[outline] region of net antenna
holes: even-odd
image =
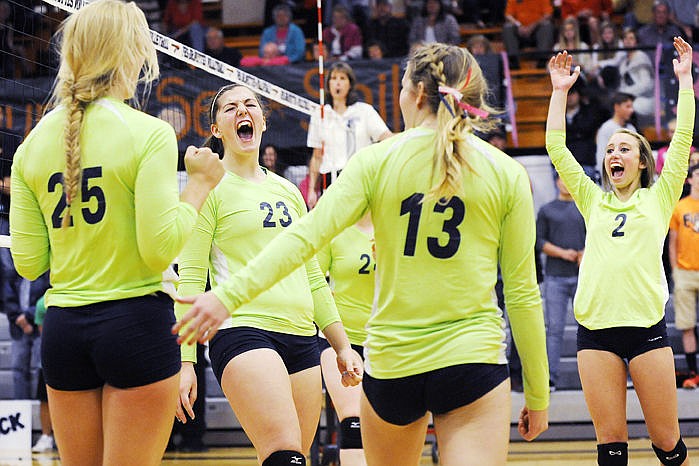
[[[244,85],[252,89],[257,93],[267,98],[307,115],[311,115],[319,105],[306,98],[293,93],[278,86],[214,58],[151,29],[150,31],[151,39],[157,50],[202,70],[231,82]],[[67,12],[74,13],[91,2],[87,0],[42,0],[46,3]],[[321,91],[321,103],[322,101],[322,89]]]

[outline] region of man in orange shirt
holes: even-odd
[[[503,38],[509,59],[511,67],[515,69],[519,68],[520,45],[534,45],[541,54],[538,61],[540,65],[544,65],[553,47],[554,39],[554,26],[552,22],[553,9],[549,0],[508,0],[505,15],[506,22],[503,28]]]
[[[697,344],[696,330],[697,316],[697,297],[699,293],[699,165],[692,165],[688,172],[688,182],[691,188],[689,195],[679,201],[675,208],[670,222],[669,243],[669,251],[670,261],[673,269],[674,293],[675,325],[677,329],[682,331],[682,341],[690,377],[682,383],[684,388],[697,388],[699,381],[696,358]]]

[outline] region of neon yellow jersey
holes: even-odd
[[[254,183],[229,171],[208,197],[201,211],[192,235],[179,257],[179,296],[188,296],[204,292],[208,271],[213,288],[223,283],[255,257],[275,237],[295,223],[306,213],[306,206],[298,189],[290,182],[269,171],[263,183]],[[298,267],[289,275],[275,284],[269,284],[259,296],[239,308],[222,324],[221,328],[245,326],[289,334],[310,336],[316,333],[315,321],[321,330],[340,319],[325,278],[314,257]],[[193,345],[182,345],[182,361],[196,361],[196,347]],[[178,319],[189,309],[189,305],[176,304],[175,311]],[[275,266],[270,262],[267,267]]]
[[[318,252],[317,257],[322,271],[329,272],[331,286],[336,304],[346,332],[351,343],[357,345],[363,345],[366,337],[366,331],[365,327],[371,313],[374,297],[376,264],[372,256],[371,244],[373,239],[365,232],[353,225],[334,238],[331,242]]]
[[[529,409],[546,409],[549,400],[548,375],[542,307],[534,266],[535,220],[530,183],[525,169],[510,157],[474,136],[469,136],[472,148],[467,158],[474,171],[466,170],[463,178],[464,193],[441,205],[425,197],[433,183],[431,169],[437,132],[426,128],[414,128],[357,152],[310,213],[268,245],[263,252],[230,279],[212,290],[230,310],[249,301],[304,262],[344,229],[355,223],[370,209],[374,225],[377,257],[378,308],[368,321],[368,334],[365,346],[367,372],[375,378],[386,379],[403,377],[463,363],[506,363],[503,315],[491,296],[497,279],[497,264],[501,263],[506,304],[514,336],[522,358],[525,395]]]
[[[661,175],[650,188],[640,188],[624,203],[613,193],[604,191],[588,177],[566,147],[564,131],[549,131],[546,135],[546,146],[553,163],[574,199],[585,221],[587,230],[585,251],[580,268],[578,287],[574,301],[574,310],[577,322],[591,330],[626,326],[647,328],[657,323],[663,317],[668,291],[662,260],[662,251],[671,216],[686,177],[694,123],[694,93],[690,90],[681,90],[679,94],[677,125]]]
[[[89,105],[85,113],[80,140],[82,179],[79,199],[73,201],[71,209],[72,227],[60,228],[66,205],[61,176],[65,166],[64,131],[66,110],[60,106],[44,116],[17,151],[12,168],[10,221],[13,259],[19,273],[31,280],[50,268],[51,287],[46,294],[46,305],[69,307],[144,295],[162,289],[162,274],[179,252],[191,232],[197,213],[193,206],[180,201],[177,180],[177,144],[174,131],[170,125],[114,99],[104,98]]]

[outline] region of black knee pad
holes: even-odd
[[[359,417],[349,417],[341,421],[340,426],[340,434],[338,447],[341,449],[362,449],[363,447],[362,443]]]
[[[613,442],[615,443],[599,444],[597,445],[598,457],[598,466],[628,466],[628,444],[625,442]]]
[[[287,450],[283,450],[279,451],[275,451],[263,461],[262,466],[306,466],[306,461],[305,456],[301,453],[297,451]]]
[[[652,446],[655,453],[658,458],[663,465],[672,466],[678,466],[682,464],[687,457],[687,448],[683,441],[681,436],[676,445],[672,450],[668,452],[664,451],[657,447],[653,444]]]

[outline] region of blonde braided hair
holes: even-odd
[[[47,109],[60,105],[65,107],[67,112],[64,134],[65,148],[65,167],[63,175],[63,187],[66,198],[67,209],[62,220],[62,229],[71,225],[70,206],[79,198],[82,172],[81,161],[80,134],[85,113],[90,103],[105,96],[112,96],[125,99],[133,97],[139,81],[147,84],[143,92],[148,93],[150,85],[159,75],[156,51],[151,39],[147,22],[143,13],[133,2],[126,3],[119,0],[97,0],[85,6],[65,20],[60,29],[61,43],[61,61],[51,101]]]
[[[470,146],[468,138],[473,129],[488,131],[498,127],[495,120],[471,116],[461,105],[465,105],[491,113],[495,111],[485,102],[488,92],[487,84],[478,63],[467,50],[454,46],[436,43],[417,48],[408,60],[409,77],[413,84],[423,83],[427,104],[431,112],[437,116],[438,136],[432,167],[435,183],[426,197],[446,202],[453,196],[463,192],[463,169],[474,170],[468,161]],[[440,93],[440,86],[452,88],[458,91],[463,97],[459,100],[453,93]]]

